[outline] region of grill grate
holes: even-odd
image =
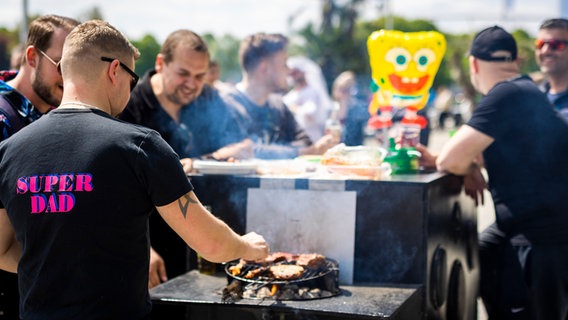
[[[259,298],[256,293],[266,289],[278,290],[270,296],[262,296],[261,300],[267,298],[281,300],[307,300],[325,298],[339,295],[341,292],[338,285],[339,281],[339,272],[338,263],[334,260],[326,259],[326,263],[319,269],[306,269],[299,278],[288,280],[278,280],[266,275],[258,275],[252,279],[248,279],[244,277],[249,271],[259,268],[264,268],[267,274],[269,267],[257,264],[247,264],[242,267],[241,272],[237,275],[232,275],[229,268],[235,265],[239,262],[228,263],[225,268],[229,285],[223,291],[223,302],[230,303],[243,298],[243,292],[254,292],[252,298]],[[313,289],[320,292],[316,295],[306,294],[300,292]],[[270,265],[295,264],[289,262],[283,261],[283,262],[273,263]]]
[[[327,259],[325,265],[320,268],[315,270],[306,268],[300,277],[296,279],[284,280],[278,280],[264,275],[268,272],[268,267],[258,264],[246,264],[241,268],[241,272],[237,275],[233,275],[229,269],[230,268],[239,262],[232,262],[225,265],[225,272],[230,277],[245,282],[252,283],[265,284],[269,283],[274,284],[288,284],[307,281],[322,277],[332,272],[339,272],[338,264],[335,260]],[[264,271],[259,273],[258,275],[250,279],[244,277],[248,272],[262,267]],[[294,263],[284,261],[271,264],[272,265],[281,265],[286,264],[293,265]]]

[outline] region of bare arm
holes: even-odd
[[[481,153],[495,140],[491,137],[467,125],[463,125],[456,133],[443,147],[436,160],[436,165],[438,170],[459,175],[465,175],[476,169],[476,161]]]
[[[299,149],[299,155],[319,155],[324,154],[327,150],[340,143],[340,142],[337,138],[330,134],[326,134],[317,141],[311,145]]]
[[[159,213],[168,224],[186,243],[207,260],[214,262],[223,262],[241,258],[252,260],[264,258],[269,253],[269,247],[263,237],[254,233],[249,233],[243,236],[237,234],[225,223],[214,216],[203,207],[194,193],[190,192],[176,201],[164,206],[157,207]]]
[[[439,156],[430,153],[425,146],[419,145],[415,148],[422,153],[421,164],[425,167],[437,167],[438,170],[452,173],[464,176],[464,187],[465,193],[473,199],[476,205],[484,204],[484,190],[487,189],[487,184],[480,168],[483,164],[482,151],[493,142],[493,139],[483,134],[468,126],[464,125],[448,143],[443,147],[442,152]]]
[[[5,209],[0,209],[0,269],[10,272],[16,273],[19,260],[21,256],[21,248],[20,243],[16,241],[15,237],[15,233],[13,228],[9,220],[7,213]]]

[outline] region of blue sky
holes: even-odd
[[[122,31],[128,36],[137,39],[145,34],[153,34],[161,43],[171,31],[182,28],[190,29],[201,34],[208,32],[218,35],[231,34],[239,38],[258,31],[290,33],[288,21],[290,16],[295,16],[293,27],[301,26],[310,21],[318,21],[321,0],[153,0],[77,0],[73,2],[66,0],[28,0],[29,14],[42,14],[53,13],[78,18],[96,5],[100,8],[105,19]],[[408,0],[391,0],[389,7],[394,14],[411,18],[424,18],[434,21],[442,31],[455,33],[476,31],[493,24],[499,24],[508,29],[522,28],[532,33],[536,31],[540,22],[546,18],[560,16],[560,0]],[[0,26],[14,28],[22,19],[22,0],[2,0],[2,12],[0,16]],[[370,19],[380,17],[383,12],[377,7],[385,0],[369,0],[363,17]],[[513,2],[512,8],[505,13],[504,2]]]

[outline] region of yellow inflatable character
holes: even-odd
[[[446,49],[446,42],[444,37],[441,33],[434,31],[411,32],[407,33],[394,30],[380,30],[372,33],[368,38],[367,43],[372,73],[372,79],[377,90],[369,106],[369,113],[374,116],[369,120],[369,124],[377,130],[391,125],[393,108],[399,109],[406,108],[402,123],[419,123],[423,129],[426,124],[426,120],[416,114],[418,110],[422,109],[427,103],[430,88],[437,72]]]

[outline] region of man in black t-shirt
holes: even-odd
[[[517,49],[515,39],[502,28],[495,26],[481,31],[473,40],[469,59],[471,80],[476,90],[484,95],[466,125],[462,126],[443,148],[436,158],[422,148],[424,162],[436,163],[438,170],[463,175],[466,192],[475,197],[483,191],[484,181],[478,168],[483,163],[487,171],[489,187],[495,206],[496,222],[480,234],[480,292],[490,319],[549,319],[564,320],[568,315],[568,213],[568,129],[568,125],[530,78],[520,75],[517,60]]]
[[[221,90],[221,95],[226,103],[231,107],[236,115],[238,123],[247,136],[254,144],[254,157],[265,159],[288,159],[303,155],[314,154],[322,154],[330,148],[339,143],[331,134],[327,134],[315,141],[311,140],[304,129],[297,123],[292,112],[283,102],[282,93],[288,89],[287,83],[288,69],[287,65],[288,51],[288,39],[280,34],[274,34],[256,33],[245,38],[241,43],[239,50],[239,60],[242,71],[242,80],[233,87]]]
[[[61,62],[61,70],[65,88],[60,106],[0,144],[0,269],[18,273],[21,296],[20,318],[27,319],[144,319],[150,315],[151,305],[148,290],[149,245],[148,232],[148,217],[154,207],[173,230],[207,260],[219,262],[240,258],[257,259],[267,256],[268,246],[262,237],[253,232],[240,237],[202,206],[184,172],[178,157],[168,144],[153,130],[121,121],[113,118],[122,111],[138,78],[132,69],[139,52],[124,35],[106,22],[92,19],[76,27],[65,40]]]
[[[156,58],[155,69],[148,72],[133,91],[129,102],[119,118],[128,122],[139,124],[158,131],[180,157],[185,170],[189,173],[192,167],[192,159],[204,157],[222,160],[229,158],[250,158],[252,154],[251,144],[243,141],[245,137],[236,123],[231,111],[220,97],[216,89],[206,84],[205,79],[210,63],[210,56],[207,44],[198,34],[186,29],[181,29],[173,32],[168,36]]]
[[[173,32],[166,38],[155,61],[155,69],[147,72],[132,92],[127,105],[120,115],[119,119],[156,130],[178,155],[186,173],[191,172],[194,159],[205,158],[219,160],[247,158],[252,157],[252,147],[250,141],[246,140],[231,114],[230,110],[221,99],[216,89],[205,84],[205,76],[209,68],[210,58],[207,44],[202,37],[190,30],[182,29]],[[187,260],[187,245],[171,229],[158,214],[151,214],[150,219],[150,231],[151,245],[149,289],[171,278],[178,276],[188,271]],[[174,309],[168,306],[154,308],[153,316],[158,316],[163,309]],[[162,317],[179,317],[169,314]]]

